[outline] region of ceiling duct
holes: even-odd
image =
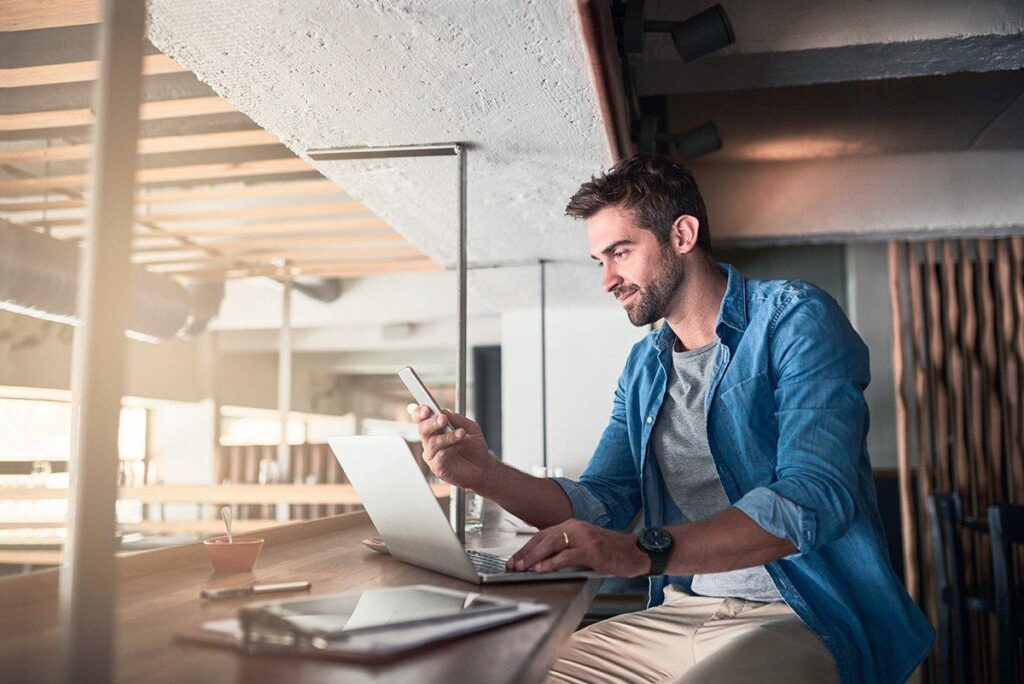
[[[293,279],[292,284],[293,288],[311,298],[324,303],[331,303],[337,300],[341,296],[342,290],[341,280],[338,278],[324,278],[298,277]]]
[[[0,308],[48,320],[78,325],[76,313],[80,248],[76,245],[0,221]],[[153,342],[170,339],[181,333],[193,337],[203,331],[211,318],[216,314],[223,296],[223,286],[201,287],[191,293],[183,286],[170,278],[149,272],[137,266],[132,269],[132,289],[130,317],[126,333],[132,338]]]

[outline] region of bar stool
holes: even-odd
[[[943,684],[968,684],[972,670],[971,654],[967,638],[969,631],[969,613],[995,613],[995,604],[990,591],[967,586],[965,580],[963,550],[960,533],[963,528],[984,533],[989,530],[984,522],[969,519],[964,516],[960,496],[954,493],[935,493],[929,498],[928,509],[932,531],[936,585],[935,589],[939,614],[939,646],[940,680]]]
[[[1014,546],[1024,544],[1024,506],[1004,504],[989,506],[988,517],[992,551],[995,592],[995,606],[998,624],[999,668],[1001,682],[1005,684],[1022,680],[1015,677],[1016,655],[1022,634],[1022,624],[1024,620],[1024,597],[1016,579],[1014,559]]]

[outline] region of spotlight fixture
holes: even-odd
[[[722,141],[716,126],[713,122],[707,122],[677,134],[669,134],[657,133],[656,117],[643,117],[637,148],[639,152],[649,154],[656,153],[660,142],[666,144],[675,150],[685,159],[689,161],[718,150],[722,147]]]
[[[645,21],[643,16],[644,0],[628,0],[624,6],[623,23],[623,47],[628,55],[640,55],[643,51],[644,33],[669,33],[683,62],[691,62],[734,43],[735,35],[729,18],[722,5],[717,4],[683,21]]]

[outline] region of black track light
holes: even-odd
[[[691,62],[734,43],[735,35],[729,18],[723,6],[717,4],[683,21],[645,21],[643,17],[644,0],[627,0],[623,17],[623,41],[626,54],[637,55],[643,53],[644,34],[650,32],[669,33],[683,62]]]
[[[642,121],[639,139],[637,143],[637,148],[640,153],[652,154],[657,152],[659,143],[666,144],[677,152],[680,156],[689,161],[716,151],[722,147],[722,141],[716,126],[713,122],[707,122],[677,134],[665,134],[656,132],[656,121],[654,117],[645,117]]]

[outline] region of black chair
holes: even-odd
[[[1004,504],[989,506],[988,516],[991,539],[995,593],[995,603],[998,625],[999,666],[1000,680],[1003,684],[1022,681],[1015,677],[1016,655],[1021,637],[1024,620],[1024,598],[1021,594],[1021,587],[1015,582],[1014,545],[1024,544],[1024,506]]]
[[[984,522],[968,518],[964,515],[960,496],[954,493],[936,493],[931,496],[928,506],[932,532],[936,581],[935,589],[939,614],[939,647],[940,681],[944,684],[966,684],[971,681],[972,665],[969,641],[969,613],[995,613],[995,604],[990,591],[983,591],[975,587],[968,587],[965,581],[964,561],[961,530],[966,529],[983,533],[989,530]]]

